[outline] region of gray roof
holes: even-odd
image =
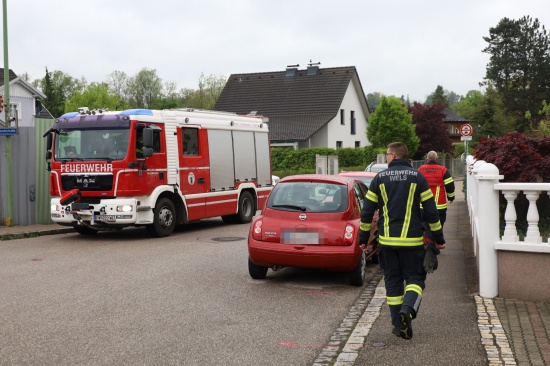
[[[290,142],[307,140],[337,115],[350,82],[354,77],[359,87],[358,93],[363,93],[364,104],[366,105],[366,99],[359,81],[356,68],[352,66],[320,69],[316,67],[301,70],[289,68],[285,71],[239,74],[231,74],[222,92],[215,105],[214,110],[247,114],[254,111],[258,114],[269,118],[270,138],[272,142]]]
[[[445,117],[443,119],[444,122],[463,122],[465,123],[470,121],[458,115],[447,108],[445,108],[443,112],[445,115]]]
[[[5,83],[4,80],[4,68],[0,68],[0,84],[2,87]],[[10,68],[9,70],[9,80],[11,81],[17,78],[18,77]]]
[[[36,118],[49,119],[54,119],[53,115],[49,112],[49,111],[40,101],[36,101],[37,105],[36,111],[37,110]]]

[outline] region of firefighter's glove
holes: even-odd
[[[423,264],[424,270],[428,273],[433,273],[438,267],[438,263],[437,254],[439,254],[439,250],[435,248],[435,246],[431,243],[427,245],[425,256]]]
[[[454,195],[453,197],[448,197],[448,201],[451,202],[453,202],[455,199]]]
[[[368,244],[369,242],[370,235],[370,231],[366,231],[360,230],[359,239],[359,244]]]

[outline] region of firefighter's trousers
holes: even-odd
[[[399,325],[399,312],[404,304],[415,311],[412,317],[416,317],[420,304],[425,285],[426,273],[423,267],[423,263],[425,252],[423,245],[411,247],[398,247],[394,246],[380,245],[379,259],[380,265],[384,272],[384,277],[386,292],[386,297],[392,319],[392,324],[395,326]]]
[[[447,209],[438,209],[438,212],[441,225],[442,229],[443,229],[446,219],[446,215]],[[433,240],[432,234],[429,225],[427,221],[422,220],[422,223],[425,231],[426,237]]]

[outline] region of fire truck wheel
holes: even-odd
[[[165,197],[160,199],[157,203],[154,210],[154,219],[153,224],[147,226],[147,231],[151,234],[157,237],[165,237],[171,235],[174,230],[176,223],[175,208],[173,203],[170,199]]]
[[[237,217],[238,215],[238,223],[250,223],[254,217],[255,211],[255,202],[251,193],[247,191],[243,192],[242,191],[239,201]]]
[[[93,229],[86,226],[75,226],[74,228],[76,232],[82,235],[90,236],[95,235],[99,232],[98,231]]]
[[[248,262],[248,267],[251,278],[256,279],[265,279],[268,269],[268,267],[256,265],[252,262],[249,257]]]
[[[228,224],[242,224],[251,222],[256,210],[255,202],[251,193],[246,191],[241,193],[238,204],[238,213],[231,215],[222,216],[223,221]]]

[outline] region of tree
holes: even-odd
[[[449,107],[449,101],[447,97],[448,91],[444,90],[442,86],[438,84],[435,91],[427,97],[425,104],[430,105],[432,104],[443,103],[445,107]]]
[[[464,98],[462,97],[464,96],[459,95],[452,91],[450,91],[447,96],[448,101],[449,103],[448,107],[449,107],[457,103]]]
[[[227,79],[224,75],[219,76],[213,75],[205,76],[202,72],[199,79],[199,86],[198,90],[190,89],[189,88],[181,89],[180,92],[186,107],[201,109],[212,109],[214,106],[226,83]]]
[[[491,85],[486,91],[478,106],[474,111],[472,119],[475,123],[474,134],[473,138],[477,141],[482,137],[492,137],[503,136],[515,129],[514,123],[515,119],[511,116],[509,111],[505,108],[502,94],[498,93]]]
[[[418,160],[423,159],[428,152],[432,150],[451,154],[453,151],[452,143],[449,135],[448,130],[443,121],[445,116],[444,111],[444,104],[440,103],[429,105],[425,105],[415,102],[409,111],[412,115],[412,122],[416,128],[416,134],[420,140],[419,146],[413,158]]]
[[[31,82],[31,78],[29,73],[27,72],[23,72],[25,73],[19,74],[19,78],[20,77],[26,81],[30,83]]]
[[[128,80],[128,94],[129,104],[131,108],[155,108],[155,106],[162,98],[162,86],[163,88],[162,79],[157,74],[156,70],[152,69],[143,68],[133,77]]]
[[[469,120],[473,120],[474,115],[475,111],[480,105],[482,101],[483,97],[482,93],[476,90],[470,90],[466,95],[466,96],[456,103],[450,106],[451,110],[461,116]]]
[[[399,98],[382,96],[379,106],[376,109],[370,116],[367,128],[367,139],[372,143],[375,148],[385,149],[389,143],[398,141],[406,144],[408,148],[410,157],[414,155],[419,145],[419,139],[415,133],[415,127],[412,123],[412,116]]]
[[[125,100],[129,99],[128,93],[129,83],[130,79],[126,73],[122,71],[115,70],[110,74],[108,75],[106,83],[107,83],[109,89],[109,93]]]
[[[368,93],[367,96],[367,101],[369,108],[371,111],[373,110],[380,104],[381,98],[383,95],[382,93],[378,92],[374,92],[372,93]]]
[[[450,107],[453,111],[470,121],[474,128],[473,140],[478,142],[481,137],[493,137],[502,136],[514,130],[514,119],[504,106],[502,95],[489,84],[484,94],[478,91],[474,90],[469,91],[466,96],[458,103]]]
[[[128,106],[126,101],[118,95],[110,94],[108,85],[105,83],[100,83],[92,82],[84,91],[75,93],[65,104],[65,111],[76,111],[81,107],[87,107],[91,109],[103,109],[107,108],[114,111],[126,109]]]
[[[487,139],[482,137],[475,151],[475,156],[477,160],[483,160],[497,166],[500,174],[504,175],[504,182],[548,182],[550,179],[550,137],[538,139],[527,136],[518,132],[512,132],[502,137]]]
[[[550,137],[550,104],[547,104],[545,100],[542,103],[542,108],[539,112],[542,118],[536,127],[532,126],[531,127],[535,137]],[[530,116],[528,113],[527,117],[530,118]]]
[[[63,101],[67,100],[74,94],[78,92],[82,92],[86,88],[87,84],[86,78],[82,77],[78,79],[73,77],[68,74],[58,70],[49,73],[52,87],[58,91]],[[40,88],[44,91],[45,81],[43,78],[40,83]]]
[[[61,116],[64,112],[64,102],[63,95],[60,89],[55,86],[52,79],[50,74],[46,66],[46,73],[45,77],[41,80],[41,88],[44,94],[45,94],[47,99],[41,100],[42,104],[48,109],[52,116],[57,117]]]
[[[489,29],[489,37],[482,37],[489,45],[482,51],[491,55],[486,70],[486,82],[492,83],[498,92],[502,94],[505,107],[514,114],[516,121],[516,129],[521,132],[530,126],[525,114],[528,110],[531,114],[532,118],[536,121],[540,120],[537,106],[545,99],[550,100],[550,39],[544,27],[541,28],[539,21],[526,16],[518,20],[513,20],[506,18],[501,19],[497,26]]]

